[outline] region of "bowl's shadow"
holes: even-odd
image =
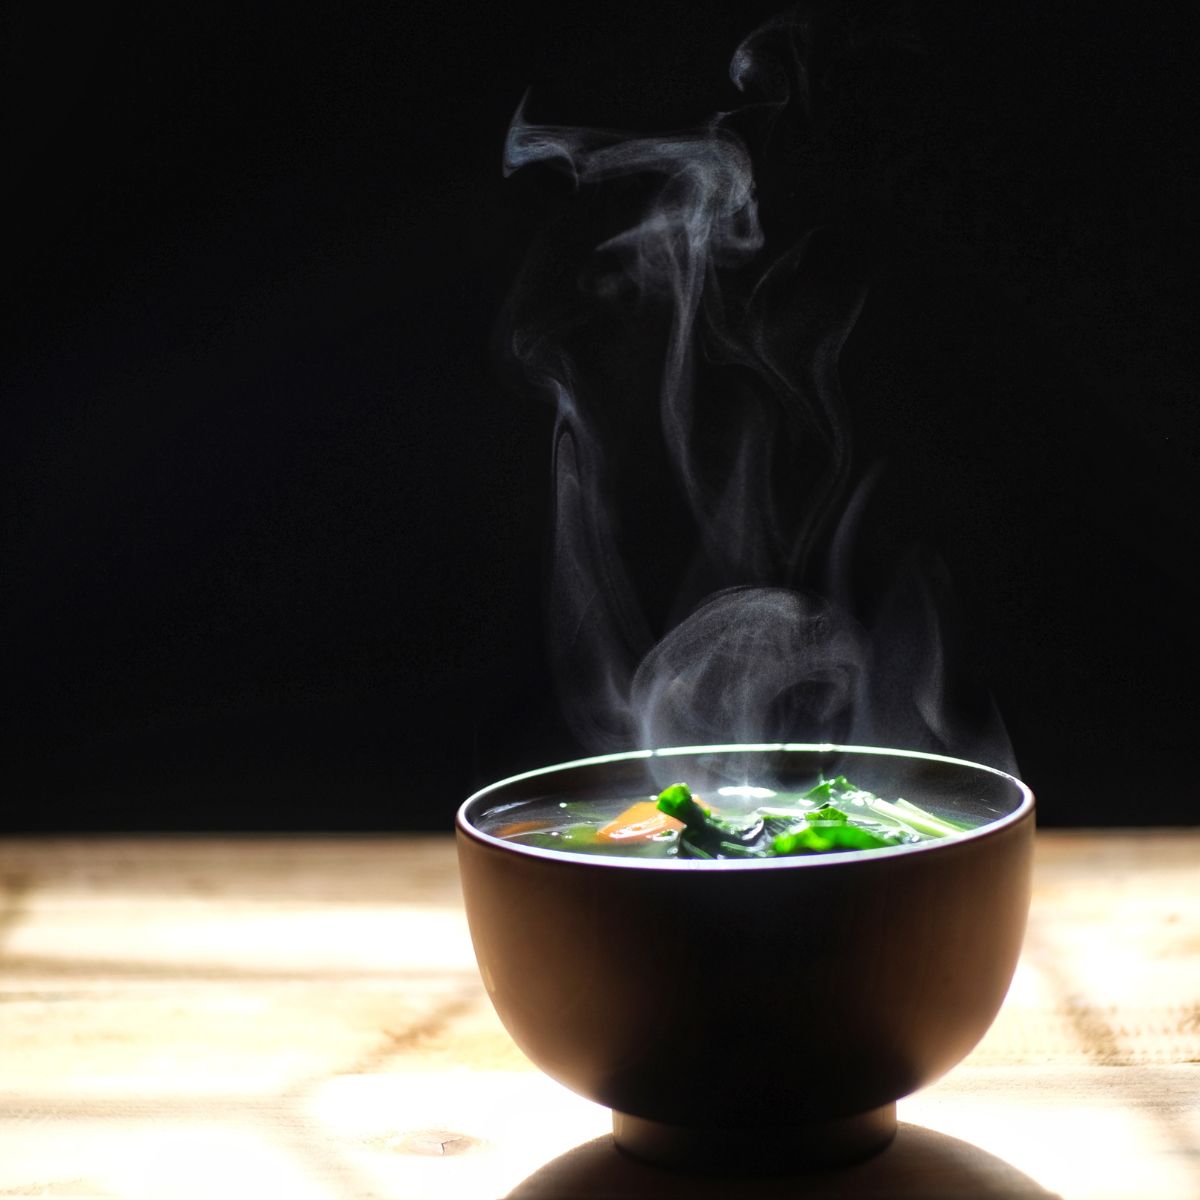
[[[760,1178],[707,1177],[667,1171],[637,1162],[618,1150],[608,1135],[578,1146],[541,1167],[508,1194],[508,1200],[543,1198],[593,1200],[604,1198],[672,1200],[701,1200],[734,1195],[752,1200],[789,1197],[795,1200],[1009,1200],[1046,1199],[1056,1196],[1007,1163],[969,1143],[914,1125],[900,1123],[896,1139],[887,1150],[862,1163],[849,1167],[806,1174]]]

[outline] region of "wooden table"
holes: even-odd
[[[525,1063],[493,1016],[478,979],[460,903],[453,843],[449,837],[36,839],[0,841],[0,1196],[56,1197],[461,1198],[578,1196],[1025,1197],[1058,1194],[1071,1200],[1200,1198],[1200,832],[1040,834],[1034,903],[1025,951],[1006,1006],[983,1044],[943,1081],[900,1104],[901,1132],[889,1152],[847,1172],[748,1184],[681,1178],[627,1161],[610,1145],[608,1112],[562,1089]]]

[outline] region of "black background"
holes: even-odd
[[[672,3],[534,7],[126,5],[113,12],[20,2],[7,6],[11,310],[3,329],[2,479],[4,656],[3,829],[447,828],[458,801],[487,780],[574,754],[549,683],[541,613],[549,495],[549,412],[502,380],[492,361],[491,328],[529,240],[563,193],[499,171],[505,128],[527,86],[542,119],[646,129],[686,125],[733,101],[726,65],[740,38],[778,6]],[[1054,4],[849,6],[817,10],[813,90],[828,214],[880,248],[876,281],[842,363],[862,463],[886,459],[890,530],[939,550],[1046,824],[1193,820],[1197,571],[1194,55],[1183,22],[1117,5],[1077,18]]]

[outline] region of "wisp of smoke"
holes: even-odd
[[[760,741],[859,741],[970,754],[1011,767],[1004,730],[989,705],[960,724],[948,712],[944,617],[950,589],[938,565],[909,566],[868,619],[858,613],[848,564],[870,487],[851,492],[850,424],[839,383],[839,358],[866,296],[861,271],[837,230],[809,229],[775,250],[761,221],[755,157],[737,123],[744,112],[768,113],[765,128],[778,143],[780,112],[809,104],[803,21],[793,15],[771,21],[741,44],[730,67],[734,85],[755,98],[690,130],[655,136],[533,123],[523,100],[509,129],[503,161],[507,174],[537,163],[565,174],[581,202],[612,197],[600,219],[621,223],[580,248],[561,236],[527,272],[507,307],[506,347],[555,410],[550,641],[566,715],[579,740],[591,749]],[[674,578],[635,572],[630,547],[660,523],[673,553],[681,514],[693,539]],[[655,469],[627,465],[631,449],[651,431],[659,442]]]

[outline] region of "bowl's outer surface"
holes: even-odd
[[[1018,958],[1029,902],[1034,819],[1031,805],[1023,815],[984,833],[913,853],[878,852],[773,864],[771,869],[647,869],[635,864],[529,854],[480,836],[460,819],[458,842],[466,908],[481,974],[501,1020],[529,1059],[569,1088],[622,1112],[675,1124],[780,1125],[852,1115],[902,1097],[938,1077],[967,1054],[987,1030],[1003,1000]]]

